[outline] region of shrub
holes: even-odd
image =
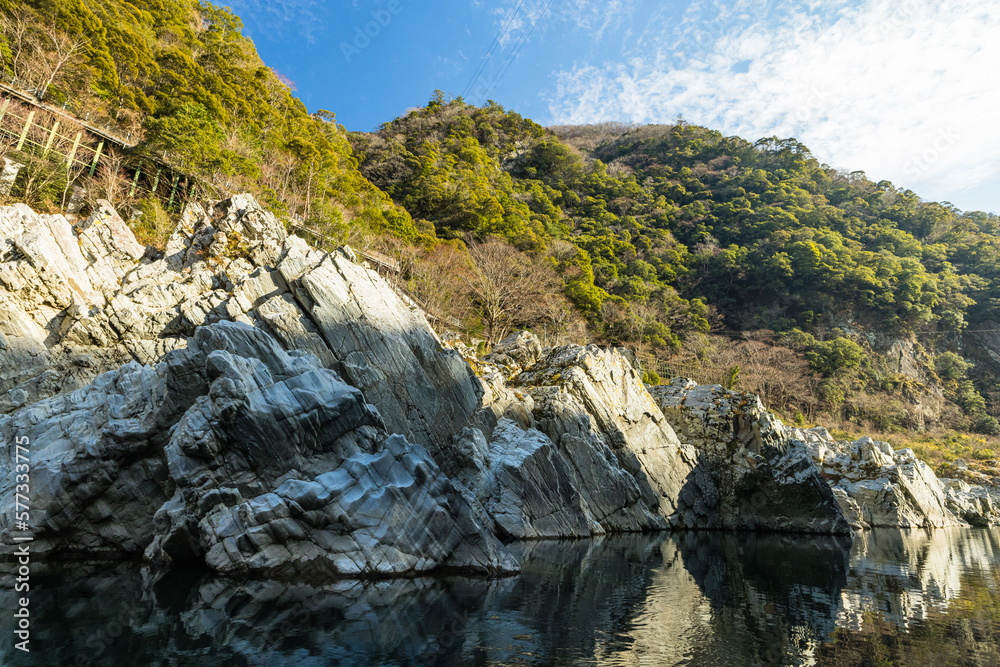
[[[1000,421],[996,418],[987,414],[980,414],[972,419],[971,430],[974,432],[986,435],[1000,435]],[[992,458],[992,455],[985,457]]]
[[[957,381],[963,378],[971,365],[967,362],[959,355],[953,352],[948,351],[938,355],[935,359],[935,369],[940,378],[947,381],[948,380]]]

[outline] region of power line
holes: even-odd
[[[483,104],[487,101],[495,90],[506,73],[518,56],[530,37],[534,29],[541,17],[551,4],[552,0],[549,0],[534,17],[528,29],[516,43],[514,48],[505,60],[498,72],[496,76],[490,84],[480,103]]]
[[[490,46],[486,54],[483,58],[472,77],[463,90],[462,95],[463,98],[470,92],[472,87],[478,80],[490,59],[494,50],[499,44],[502,37],[507,31],[512,23],[515,16],[523,4],[524,0],[519,0],[517,4],[501,27]]]
[[[955,333],[1000,333],[1000,329],[939,329],[933,330],[902,332],[899,335],[903,336],[907,334],[921,335]],[[751,336],[756,331],[751,330],[749,331],[710,331],[706,335],[741,339],[746,340],[752,340]]]
[[[526,44],[539,20],[551,4],[553,0],[548,0],[532,20],[530,27],[518,42],[502,66],[497,75],[489,86],[486,93],[481,100],[480,105],[484,104],[493,93],[507,71],[516,59],[520,52]]]

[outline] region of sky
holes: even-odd
[[[436,90],[478,105],[491,99],[545,126],[617,120],[639,123],[669,123],[678,118],[753,141],[766,136],[798,138],[823,163],[911,189],[926,200],[947,201],[964,210],[1000,211],[1000,0],[732,0],[679,0],[444,0],[434,3],[418,0],[231,0],[230,7],[240,18],[266,64],[295,83],[296,94],[310,110],[329,109],[348,130],[368,131],[429,101]]]

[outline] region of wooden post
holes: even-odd
[[[162,167],[158,167],[153,183],[151,192],[155,196],[157,191],[158,183],[162,169]]]
[[[17,151],[21,151],[24,143],[26,139],[32,123],[35,114],[35,110],[31,110],[27,118],[16,148]]]
[[[179,174],[175,174],[175,175],[171,189],[169,200],[166,208],[169,209],[172,207],[173,201],[175,196],[176,190],[180,176]]]
[[[77,133],[76,137],[75,137],[73,146],[67,160],[67,170],[72,168],[74,158],[79,146],[82,135],[82,131]]]
[[[54,123],[52,127],[47,141],[43,150],[43,157],[46,156],[50,149],[59,126],[59,122],[57,119]]]
[[[92,178],[96,170],[101,154],[105,141],[101,140],[95,153],[91,166],[89,174]]]
[[[10,99],[5,97],[2,107],[0,107],[0,122],[1,124],[5,115],[10,104]]]
[[[134,196],[137,185],[137,183],[141,173],[141,164],[136,170],[132,183],[130,190],[129,196],[130,198]]]

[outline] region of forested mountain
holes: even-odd
[[[343,239],[350,225],[389,231],[406,238],[418,238],[409,216],[358,174],[344,128],[336,124],[332,113],[323,110],[311,114],[292,94],[288,81],[264,65],[251,41],[243,36],[240,20],[226,9],[193,0],[0,0],[0,51],[5,79],[51,104],[64,105],[91,121],[139,142],[133,154],[163,157],[187,174],[198,178],[206,194],[250,190],[278,211],[301,219],[326,234]],[[63,188],[57,177],[47,192],[37,193],[39,203]],[[123,193],[116,197],[118,206],[131,203]]]
[[[289,223],[315,230],[314,243],[348,242],[391,255],[402,267],[395,279],[442,324],[494,342],[515,327],[532,327],[551,342],[572,338],[630,346],[645,364],[649,381],[677,373],[753,390],[790,419],[854,419],[885,430],[935,424],[1000,434],[999,365],[982,335],[1000,327],[994,314],[1000,304],[1000,218],[923,200],[914,192],[828,167],[795,139],[766,138],[753,142],[686,123],[640,126],[616,123],[547,129],[492,102],[481,108],[438,93],[426,104],[368,133],[347,133],[327,110],[309,113],[280,75],[266,67],[230,12],[196,0],[0,0],[0,57],[6,79],[50,103],[80,110],[138,141],[133,154],[158,156],[201,181],[204,193],[251,190]],[[57,206],[69,175],[54,169],[49,190],[32,190],[32,205]],[[92,196],[110,196],[120,208],[156,209],[155,202],[130,201],[127,188],[111,190],[93,182]],[[132,219],[140,230],[150,217]],[[155,245],[163,235],[142,237]]]
[[[705,367],[704,355],[714,353],[698,334],[715,325],[714,332],[744,333],[740,345],[781,351],[766,374],[785,369],[811,388],[798,402],[813,400],[828,410],[853,401],[852,394],[912,392],[917,397],[929,389],[909,384],[899,361],[869,352],[888,352],[889,341],[915,343],[917,374],[924,382],[942,386],[973,428],[999,430],[986,412],[986,400],[966,377],[971,368],[958,354],[963,330],[987,328],[998,304],[999,220],[994,214],[962,213],[949,204],[922,201],[917,194],[883,181],[873,182],[862,172],[844,173],[821,163],[799,141],[772,137],[753,142],[685,123],[643,127],[609,123],[598,126],[544,128],[494,104],[481,109],[438,95],[425,107],[383,125],[376,133],[350,135],[363,174],[419,220],[432,224],[438,237],[470,240],[495,235],[526,252],[546,256],[562,280],[565,295],[587,319],[592,335],[609,342],[631,345],[647,358],[670,359],[685,347],[689,364]],[[993,390],[995,374],[984,353],[975,375],[982,390]],[[774,398],[789,404],[801,389],[794,380]],[[898,421],[908,409],[900,405],[882,418],[887,427]],[[740,363],[724,367],[732,382],[737,381]]]

